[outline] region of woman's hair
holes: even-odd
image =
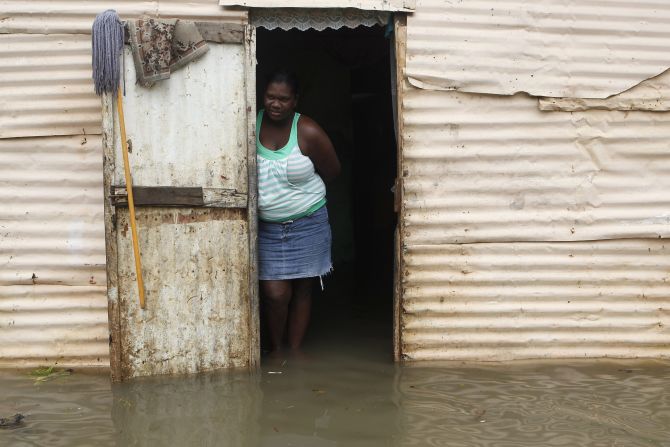
[[[296,74],[286,69],[282,68],[274,71],[267,77],[266,88],[272,83],[283,83],[289,86],[296,97],[299,91],[299,83],[298,78]]]

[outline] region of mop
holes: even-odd
[[[92,28],[92,59],[93,77],[96,94],[111,93],[117,95],[117,105],[121,138],[130,221],[140,307],[145,309],[145,294],[141,266],[136,224],[134,202],[128,152],[128,148],[123,109],[123,94],[119,87],[121,76],[119,63],[124,43],[124,26],[115,10],[107,10],[96,16]]]

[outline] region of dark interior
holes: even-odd
[[[342,166],[341,176],[327,185],[327,200],[333,236],[333,252],[334,272],[324,279],[325,291],[315,286],[312,321],[305,342],[305,349],[316,351],[327,344],[338,346],[350,345],[352,340],[375,339],[391,355],[393,294],[394,234],[396,219],[392,189],[396,175],[397,157],[394,125],[391,74],[391,54],[392,36],[386,36],[384,27],[359,27],[355,29],[292,31],[257,29],[257,89],[258,107],[262,107],[262,95],[267,75],[278,68],[286,68],[296,73],[300,81],[300,95],[297,111],[311,117],[322,126],[333,142]]]

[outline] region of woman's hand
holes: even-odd
[[[330,181],[339,175],[341,168],[340,163],[335,152],[333,145],[325,131],[311,118],[301,115],[298,124],[298,143],[303,155],[308,156],[314,165],[316,170],[325,182]]]

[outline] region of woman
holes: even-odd
[[[287,324],[289,349],[299,350],[310,319],[312,286],[315,278],[328,273],[332,268],[330,253],[331,247],[331,233],[327,214],[324,182],[334,179],[340,172],[340,164],[331,141],[321,127],[312,119],[295,112],[298,99],[298,82],[296,76],[282,69],[270,76],[263,97],[264,110],[259,111],[257,119],[257,155],[260,223],[258,233],[260,291],[264,301],[265,314],[272,351],[280,353]]]

